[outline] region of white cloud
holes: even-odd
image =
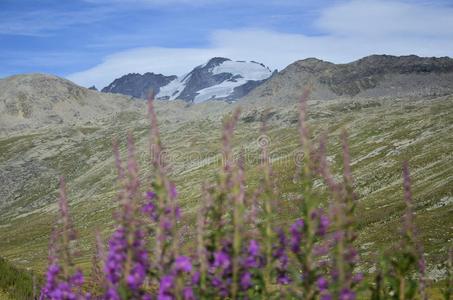
[[[254,60],[262,62],[273,68],[281,69],[294,61],[308,57],[315,57],[334,62],[348,62],[372,54],[388,54],[399,55],[416,54],[422,56],[453,56],[453,10],[447,7],[419,5],[393,1],[364,0],[347,2],[325,9],[316,21],[316,26],[323,29],[325,33],[316,37],[302,34],[291,34],[266,30],[254,29],[214,31],[211,37],[210,45],[204,48],[163,48],[155,47],[134,49],[107,56],[102,63],[88,70],[69,75],[68,78],[84,86],[95,84],[99,87],[103,87],[119,76],[131,72],[144,72],[148,71],[179,75],[189,71],[193,67],[204,62],[214,56],[223,56],[239,60]]]
[[[438,5],[416,4],[401,1],[377,0],[354,0],[348,2],[336,5],[326,9],[322,12],[320,17],[317,21],[318,26],[331,34],[357,36],[385,36],[389,35],[396,36],[434,36],[453,37],[453,8]]]
[[[67,78],[81,85],[88,86],[94,84],[98,87],[101,88],[109,84],[113,79],[125,74],[134,72],[141,73],[149,72],[160,73],[167,75],[179,75],[188,71],[191,67],[202,63],[214,56],[224,55],[226,53],[219,53],[219,49],[173,48],[149,47],[151,48],[138,48],[114,54],[106,57],[102,63],[90,69],[67,76]]]

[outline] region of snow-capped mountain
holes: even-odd
[[[170,99],[168,100],[181,99],[190,102],[197,103],[212,99],[233,101],[245,95],[266,80],[273,74],[271,70],[263,64],[255,62],[235,61],[225,58],[217,57],[211,59],[205,64],[196,67],[189,73],[172,81],[167,85],[161,88],[156,97],[159,99]]]
[[[102,90],[104,92],[110,92],[126,94],[138,98],[146,98],[148,90],[152,88],[156,94],[156,99],[169,100],[181,99],[188,102],[197,103],[212,99],[230,101],[234,101],[244,96],[256,87],[264,82],[272,76],[273,72],[263,64],[252,61],[248,62],[244,61],[233,61],[227,58],[216,57],[211,59],[206,63],[196,67],[189,73],[180,77],[170,76],[156,75],[152,73],[138,74],[129,74],[115,80],[107,87]]]

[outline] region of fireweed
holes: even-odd
[[[160,300],[183,299],[338,299],[343,300],[356,299],[357,293],[364,290],[363,275],[357,271],[359,256],[353,244],[357,237],[354,225],[356,199],[353,188],[349,151],[346,131],[341,134],[343,153],[343,178],[340,183],[334,179],[326,158],[324,137],[320,138],[318,147],[312,145],[310,132],[306,122],[306,108],[309,93],[307,89],[301,99],[299,115],[299,129],[303,164],[298,164],[295,179],[299,182],[300,196],[297,201],[298,218],[287,226],[276,226],[276,208],[280,196],[268,154],[268,142],[261,143],[260,167],[262,176],[257,188],[253,190],[246,189],[243,155],[234,160],[232,144],[234,130],[239,118],[239,110],[224,122],[222,151],[224,162],[214,181],[204,183],[196,225],[196,247],[191,253],[181,253],[181,211],[178,205],[177,187],[168,179],[153,100],[148,101],[148,112],[151,124],[150,137],[150,162],[154,170],[149,184],[140,183],[132,134],[128,136],[127,164],[122,162],[116,140],[113,145],[120,189],[118,195],[119,207],[115,215],[116,227],[105,246],[98,233],[91,275],[85,285],[83,274],[73,265],[73,258],[76,253],[75,232],[72,226],[63,180],[60,189],[60,216],[51,239],[47,280],[41,291],[41,299],[156,299]],[[406,209],[401,244],[392,256],[387,255],[378,262],[374,281],[363,295],[372,299],[412,299],[416,296],[426,300],[425,265],[422,247],[417,238],[413,217],[409,170],[406,162],[403,173]],[[320,207],[321,194],[314,187],[314,179],[323,179],[330,197],[327,207]],[[446,298],[451,294],[451,287],[447,285]],[[266,125],[262,124],[262,134],[266,133]]]

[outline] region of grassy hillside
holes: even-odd
[[[397,235],[403,208],[401,170],[402,161],[408,159],[411,168],[418,226],[427,253],[428,275],[432,278],[443,277],[435,265],[444,261],[453,237],[453,134],[453,97],[421,100],[394,99],[347,102],[334,101],[309,103],[309,122],[316,134],[324,132],[330,137],[328,151],[329,159],[333,166],[339,167],[341,147],[338,138],[341,128],[347,128],[350,136],[353,171],[359,202],[357,211],[360,233],[358,243],[365,260],[391,244]],[[83,268],[88,268],[90,263],[87,257],[92,251],[94,229],[99,227],[106,236],[111,230],[111,216],[115,206],[115,171],[111,145],[112,137],[117,136],[124,154],[126,132],[131,131],[137,141],[142,180],[149,176],[148,157],[148,123],[144,112],[126,112],[97,124],[48,128],[31,133],[1,137],[0,142],[0,232],[0,255],[15,264],[42,272],[46,264],[48,238],[55,216],[56,207],[55,202],[59,174],[66,177],[73,218],[80,235],[82,254],[78,262]],[[221,162],[219,155],[222,117],[233,109],[233,105],[214,103],[185,108],[179,103],[158,105],[162,137],[172,168],[170,176],[179,187],[181,205],[184,210],[185,223],[191,225],[197,212],[201,182],[210,179]],[[279,186],[283,193],[280,209],[280,222],[289,222],[295,219],[291,201],[299,189],[292,181],[298,159],[297,104],[292,103],[284,107],[265,105],[269,118],[267,136],[260,136],[261,121],[264,108],[258,104],[244,109],[235,137],[236,150],[243,148],[246,155],[246,164],[251,184],[258,179],[257,170],[259,143],[270,143],[271,155]],[[189,229],[185,239],[190,240]]]
[[[33,286],[35,286],[37,290],[42,281],[39,276],[34,276],[31,272],[19,269],[6,261],[6,260],[0,257],[0,299],[4,300],[15,299],[25,300],[29,299],[33,299],[34,293],[38,293],[38,290],[33,291]]]

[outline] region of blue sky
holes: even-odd
[[[240,60],[257,60],[279,70],[297,59],[315,57],[336,62],[347,62],[371,54],[416,54],[426,56],[453,56],[453,1],[393,0],[261,0],[46,0],[0,0],[0,77],[21,73],[37,72],[50,73],[65,77],[85,86],[95,84],[101,88],[120,75],[131,72],[153,72],[180,75],[213,56],[224,56]]]

